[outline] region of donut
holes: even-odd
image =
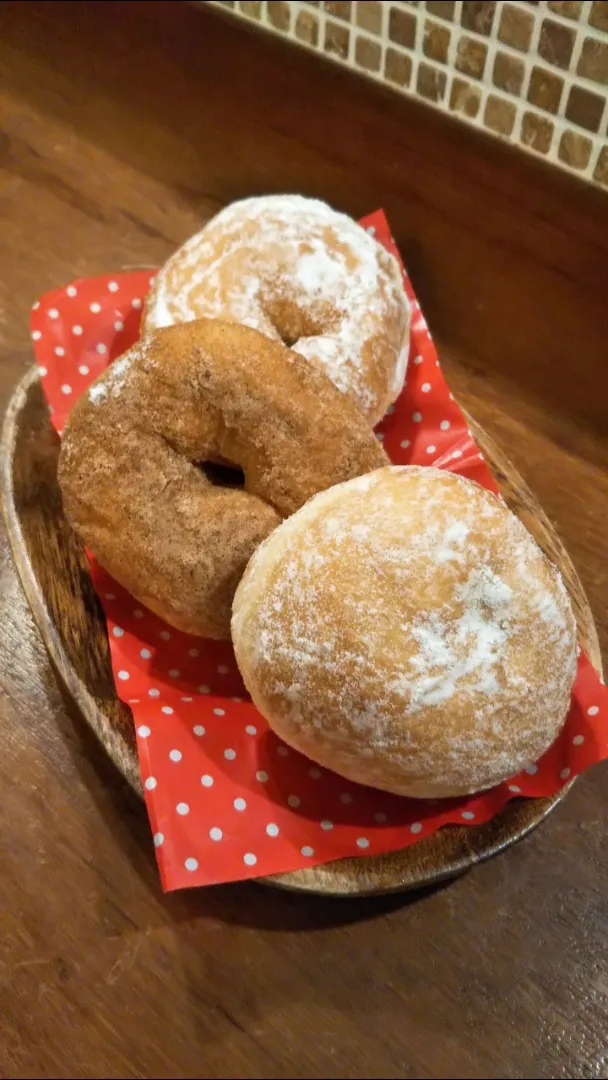
[[[402,391],[409,349],[409,306],[397,260],[356,222],[320,201],[293,195],[277,195],[245,199],[227,206],[172,256],[159,272],[145,305],[144,329],[148,331],[201,317],[217,317],[252,327],[290,347],[328,374],[337,387],[352,399],[373,426]]]
[[[537,760],[556,738],[568,712],[576,665],[576,624],[562,579],[521,523],[498,498],[470,480],[431,467],[387,467],[322,492],[271,534],[253,555],[234,597],[232,633],[237,662],[252,700],[276,733],[287,743],[320,764],[353,781],[415,798],[462,796],[494,786]]]
[[[102,566],[139,601],[179,630],[213,638],[228,638],[233,592],[252,552],[265,536],[316,492],[384,464],[388,460],[376,438],[352,402],[339,393],[328,378],[297,355],[253,329],[219,321],[204,319],[158,331],[140,341],[93,383],[69,415],[60,453],[59,480],[67,518]],[[240,468],[240,486],[234,486],[225,466]]]

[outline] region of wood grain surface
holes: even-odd
[[[602,765],[578,782],[562,805],[526,841],[441,889],[383,899],[328,901],[244,884],[161,897],[145,815],[138,801],[60,691],[3,540],[0,546],[0,1077],[27,1077],[571,1078],[608,1076],[608,772]],[[608,643],[608,508],[607,363],[608,200],[604,196],[387,93],[275,41],[248,34],[212,13],[179,3],[30,3],[0,4],[0,394],[4,403],[31,362],[27,311],[38,293],[81,274],[159,261],[224,203],[246,194],[289,189],[320,196],[356,215],[384,205],[430,322],[455,394],[509,455],[557,527],[590,599],[605,656]]]
[[[13,558],[34,618],[62,684],[131,788],[143,798],[131,712],[115,693],[105,616],[93,590],[83,546],[65,519],[57,477],[59,440],[52,426],[36,367],[32,367],[18,384],[8,406],[2,433],[2,467],[0,479],[4,515]],[[376,895],[443,882],[504,849],[536,827],[568,793],[571,783],[551,798],[512,800],[492,821],[481,826],[443,829],[401,851],[366,858],[346,859],[265,878],[265,883],[330,896]],[[524,521],[541,548],[560,570],[575,609],[580,644],[602,675],[602,663],[594,620],[576,572],[555,531],[518,473],[486,434],[470,417],[466,418],[511,510]]]

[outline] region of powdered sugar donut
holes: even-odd
[[[320,201],[293,195],[279,195],[246,199],[229,205],[174,254],[160,271],[147,300],[144,321],[146,331],[205,316],[240,322],[284,343],[325,371],[342,392],[350,396],[372,425],[377,422],[400,393],[404,383],[409,347],[409,307],[397,261],[357,223]]]
[[[387,467],[319,494],[269,536],[253,556],[234,598],[232,628],[236,657],[246,685],[257,707],[286,742],[321,764],[354,781],[414,797],[446,797],[475,792],[497,784],[536,760],[558,736],[569,706],[576,661],[575,621],[563,582],[520,521],[496,497],[478,485],[453,474],[426,467]]]

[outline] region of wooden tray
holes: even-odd
[[[111,759],[136,792],[142,794],[135,744],[135,735],[130,710],[116,698],[104,614],[94,592],[82,547],[64,518],[56,476],[59,441],[50,421],[36,369],[30,370],[17,387],[8,408],[3,433],[2,478],[4,512],[15,562],[34,616],[56,670]],[[489,824],[473,827],[448,827],[397,853],[344,860],[262,879],[269,883],[289,888],[334,895],[383,893],[428,885],[454,876],[507,847],[538,825],[567,793],[569,785],[553,798],[512,800]],[[490,439],[472,420],[468,421],[511,509],[520,517],[546,554],[561,570],[571,598],[578,623],[580,642],[599,673],[601,661],[594,623],[583,589],[567,554],[550,523],[519,475]]]

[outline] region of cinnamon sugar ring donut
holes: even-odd
[[[283,342],[328,374],[337,387],[352,399],[371,424],[376,423],[399,394],[404,384],[409,346],[409,307],[397,261],[356,222],[320,201],[290,194],[246,199],[226,207],[173,255],[160,271],[146,302],[144,325],[146,331],[200,317],[217,317],[253,327],[270,337]]]
[[[71,412],[64,434],[59,465],[59,480],[68,519],[98,560],[131,594],[179,630],[214,638],[229,637],[231,604],[236,586],[253,551],[281,520],[302,506],[313,494],[386,463],[384,452],[356,407],[335,389],[328,377],[282,346],[251,328],[205,319],[161,330],[138,343],[96,380]],[[229,487],[202,465],[225,462],[243,471],[242,488]]]

